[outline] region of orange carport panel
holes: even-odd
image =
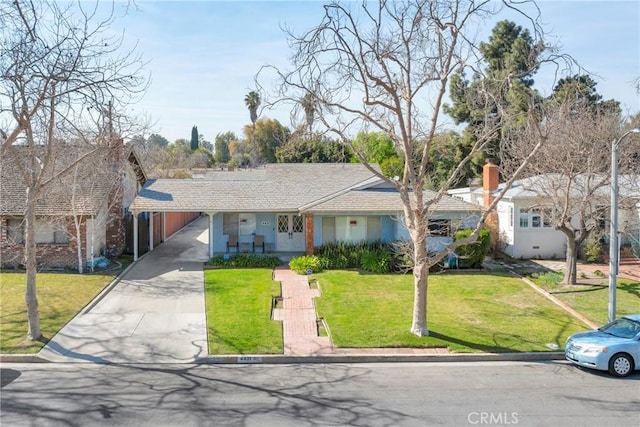
[[[198,212],[166,212],[165,221],[166,219],[166,232],[167,238],[179,230],[187,224],[197,218],[201,214]]]

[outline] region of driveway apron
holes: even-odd
[[[114,287],[68,323],[40,352],[40,357],[57,362],[132,363],[188,363],[208,354],[205,309],[203,263],[208,260],[208,246],[207,217],[202,217],[192,222],[134,264]]]

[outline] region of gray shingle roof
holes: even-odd
[[[84,215],[92,215],[98,212],[105,202],[111,187],[108,183],[98,179],[91,179],[96,169],[92,165],[93,160],[101,161],[111,152],[109,147],[102,148],[75,146],[64,146],[71,151],[65,151],[58,155],[54,155],[45,176],[44,181],[60,172],[67,167],[81,155],[93,150],[93,154],[79,164],[80,178],[76,180],[74,185],[75,211],[71,205],[71,192],[69,188],[74,179],[71,173],[62,178],[52,180],[39,195],[36,206],[36,215],[41,216],[71,215],[75,214]],[[23,216],[25,212],[26,200],[26,187],[24,178],[17,162],[26,162],[29,158],[25,151],[28,147],[12,147],[12,153],[7,152],[0,161],[0,216]],[[42,159],[46,158],[42,147],[42,154],[37,157]]]
[[[371,188],[367,189],[352,190],[308,208],[309,212],[345,212],[354,211],[369,212],[394,213],[402,211],[402,201],[398,192],[392,188]],[[433,206],[432,210],[436,212],[467,212],[479,209],[479,206],[473,205],[452,197],[443,196],[438,203]],[[424,200],[432,200],[437,194],[432,191],[424,191]]]
[[[203,179],[160,179],[149,181],[135,199],[130,209],[145,211],[215,211],[242,212],[265,211],[293,211],[304,205],[359,184],[375,176],[361,164],[325,164],[269,164],[262,168],[256,170],[212,173]]]
[[[505,194],[505,198],[517,199],[518,198],[534,198],[548,194],[552,192],[562,195],[566,187],[567,177],[560,174],[543,174],[516,180],[511,187]],[[608,198],[610,194],[609,175],[594,175],[590,177],[587,184],[586,176],[580,175],[572,179],[571,192],[570,197],[581,197],[586,193],[599,197]],[[621,197],[636,198],[640,198],[640,181],[638,175],[629,175],[623,174],[619,176],[619,193]],[[505,187],[503,183],[498,187],[498,191]]]
[[[83,155],[87,156],[78,164],[77,175],[73,172],[51,181],[37,199],[36,216],[95,215],[105,204],[120,174],[112,169],[114,152],[114,148],[105,146],[98,147],[86,144],[55,145],[56,152],[52,157],[45,178],[52,177],[69,166]],[[26,146],[14,146],[0,158],[0,216],[23,216],[25,212],[26,196],[26,185],[18,164],[29,159]],[[125,160],[130,163],[139,182],[144,182],[146,178],[144,171],[133,148],[129,147],[125,154]],[[36,158],[45,159],[45,147],[36,147]],[[71,185],[74,190],[73,198],[75,209],[72,208],[72,198]]]
[[[208,173],[205,178],[191,179],[161,179],[148,181],[129,209],[143,211],[268,212],[309,210],[310,212],[343,211],[395,212],[402,211],[402,204],[396,189],[368,188],[382,180],[361,164],[269,164],[257,170]],[[478,208],[454,198],[444,197],[435,210],[469,211]]]

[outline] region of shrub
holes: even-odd
[[[307,274],[307,271],[310,270],[314,273],[317,273],[323,270],[323,264],[325,263],[320,257],[312,255],[303,255],[305,256],[296,257],[292,259],[289,263],[289,267],[295,272],[299,274]]]
[[[538,277],[536,281],[543,285],[551,288],[555,288],[561,282],[563,278],[563,274],[558,272],[552,271],[542,273],[535,275],[531,276],[535,278]]]
[[[391,271],[393,263],[393,258],[389,250],[379,249],[376,249],[365,252],[362,256],[361,261],[361,268],[366,271],[379,274],[389,273]]]
[[[237,268],[274,268],[283,263],[277,256],[265,256],[253,254],[236,254],[238,255],[229,256],[227,260],[223,254],[215,257],[210,260],[209,264],[213,266],[219,266]]]
[[[387,244],[380,242],[363,242],[358,243],[336,242],[332,242],[325,245],[318,249],[318,255],[325,259],[327,263],[325,268],[330,269],[361,268],[363,255],[371,251],[380,250],[385,250],[390,252],[390,248]]]
[[[599,240],[594,239],[590,239],[590,240],[586,242],[583,248],[583,252],[585,259],[586,263],[598,263],[601,259],[601,254],[602,246]]]
[[[488,253],[490,246],[490,234],[488,230],[481,229],[478,238],[476,242],[458,247],[455,252],[459,257],[458,264],[460,268],[480,268],[484,259]],[[457,241],[470,236],[473,231],[469,229],[457,230],[454,236],[454,240]]]
[[[341,242],[331,242],[319,248],[318,255],[326,259],[326,265],[327,269],[342,269],[355,267],[359,264],[352,261],[356,256],[354,253],[355,249],[355,245]]]

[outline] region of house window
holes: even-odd
[[[22,219],[7,219],[7,237],[8,241],[14,244],[24,243],[24,232],[23,223]]]
[[[63,244],[69,243],[68,233],[64,229],[58,228],[54,230],[54,234],[53,241],[54,243]]]
[[[531,219],[531,227],[534,228],[538,228],[542,227],[542,216],[539,210],[537,209],[533,209],[530,211]]]
[[[367,240],[367,217],[363,216],[340,216],[335,218],[336,240],[346,242],[359,242]]]
[[[530,209],[519,209],[519,228],[551,228],[551,222],[545,216],[541,210],[536,208]]]
[[[323,243],[336,241],[336,224],[335,217],[322,217],[322,239]]]
[[[376,216],[368,216],[367,219],[367,238],[370,243],[376,241],[381,240],[381,222],[380,217]]]
[[[437,220],[429,220],[428,227],[430,236],[442,236],[446,237],[450,236],[451,224],[451,220],[447,219],[441,219]]]
[[[241,213],[237,214],[223,214],[223,235],[247,236],[256,232],[256,215],[252,213]]]
[[[68,243],[68,234],[63,224],[42,220],[36,220],[36,243],[41,244],[56,243],[63,244]]]
[[[292,232],[296,233],[300,233],[304,232],[304,218],[300,215],[294,215],[292,218]]]
[[[529,226],[529,215],[527,210],[520,209],[519,212],[519,227],[522,228],[528,228]]]
[[[252,213],[240,213],[239,216],[239,236],[246,236],[255,233],[256,229],[256,215]]]
[[[508,214],[509,220],[509,228],[512,229],[513,229],[514,223],[514,210],[513,206],[509,206]]]
[[[223,214],[223,234],[228,235],[233,235],[238,236],[238,227],[239,223],[238,214]]]

